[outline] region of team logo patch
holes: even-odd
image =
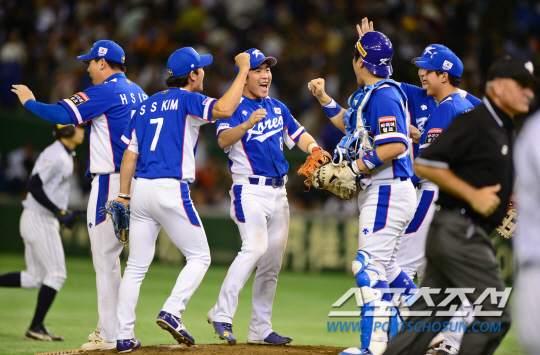
[[[368,54],[367,53],[363,48],[359,40],[357,43],[357,49],[362,56],[363,57],[364,57]]]
[[[277,114],[281,114],[281,108],[274,108],[274,112]]]
[[[105,56],[108,50],[107,48],[103,47],[99,47],[98,54],[98,56]]]
[[[207,103],[211,102],[212,99],[208,97],[203,101],[203,106],[209,104]]]
[[[173,71],[171,69],[167,69],[167,71],[168,75],[172,77],[173,75]]]
[[[89,98],[85,93],[81,92],[80,92],[76,94],[75,94],[68,98],[70,100],[77,106],[89,100]]]
[[[259,54],[260,55],[264,57],[264,55],[258,50],[254,50],[253,52],[252,50],[252,55],[255,55],[255,58],[258,58]]]
[[[421,105],[421,109],[423,110],[427,110],[427,106],[425,105]]]
[[[429,144],[435,141],[435,139],[439,137],[443,131],[442,129],[438,128],[433,128],[429,130],[426,136],[426,144]]]
[[[124,54],[121,58],[121,63],[124,64],[125,62],[125,58]]]
[[[243,110],[242,113],[244,116],[247,116],[248,112],[245,110]]]
[[[453,67],[453,63],[452,63],[447,60],[444,61],[442,66],[443,70],[449,70]]]
[[[386,116],[388,117],[383,117],[379,118],[379,132],[382,134],[390,133],[394,133],[398,131],[397,130],[396,120],[395,116]]]
[[[161,93],[161,94],[165,94],[169,92],[169,90],[166,90]]]

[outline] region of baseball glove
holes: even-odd
[[[330,163],[327,163],[318,168],[313,172],[312,185],[319,190],[326,190],[335,195],[343,199],[349,200],[353,198],[356,192],[356,175],[353,173],[349,162],[343,162],[340,166],[336,166]]]
[[[308,156],[305,163],[301,165],[297,173],[306,177],[304,184],[308,187],[312,187],[312,180],[314,171],[325,163],[329,163],[332,159],[331,155],[326,151],[322,150],[318,150],[313,152],[310,156]]]
[[[112,200],[106,203],[105,208],[106,212],[109,214],[112,221],[117,239],[126,246],[128,245],[129,241],[129,227],[130,207],[116,201]]]
[[[512,195],[507,206],[507,213],[504,218],[501,224],[495,230],[502,236],[507,239],[513,238],[519,217],[518,212],[516,208],[514,195],[513,197]]]

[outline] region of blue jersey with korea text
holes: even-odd
[[[473,109],[474,107],[471,102],[470,102],[459,93],[454,93],[444,98],[431,114],[428,119],[424,130],[420,139],[420,154],[434,141],[437,139],[450,124],[454,118]]]
[[[194,92],[189,92],[183,89],[173,88],[156,94],[140,105],[123,135],[122,140],[129,143],[128,149],[138,154],[140,158],[139,170],[135,176],[137,178],[155,179],[160,178],[173,178],[188,183],[195,181],[195,156],[201,126],[212,121],[212,108],[217,100]]]
[[[298,141],[301,135],[305,130],[294,118],[288,108],[278,100],[268,97],[256,100],[243,96],[240,104],[230,119],[217,120],[217,138],[223,131],[237,126],[248,120],[253,112],[261,108],[266,109],[267,115],[243,136],[240,141],[224,149],[228,154],[230,171],[234,174],[251,175],[280,178],[287,174],[289,166],[283,155],[283,148],[284,142],[291,150]]]
[[[406,109],[407,100],[396,86],[389,84],[384,84],[375,89],[366,105],[364,113],[364,122],[369,128],[374,141],[374,148],[382,144],[388,143],[399,142],[403,143],[408,148],[403,153],[391,161],[376,169],[372,177],[374,180],[398,178],[398,177],[409,178],[413,175],[412,168],[412,164],[408,152],[409,121]]]
[[[120,139],[137,106],[148,97],[138,85],[127,79],[124,73],[116,73],[106,79],[104,83],[93,86],[87,89],[59,102],[69,113],[74,124],[78,125],[91,120],[91,124],[88,125],[89,145],[89,156],[87,178],[92,174],[108,174],[119,172],[122,158],[125,148]]]
[[[437,103],[434,97],[427,96],[427,91],[417,86],[405,83],[399,83],[407,96],[408,100],[408,108],[411,120],[411,124],[419,130],[421,134],[423,133],[429,116],[435,109],[437,107]],[[483,103],[482,101],[464,90],[459,89],[460,94],[464,97],[475,107]],[[413,145],[414,157],[416,158],[419,153],[419,144],[414,143]]]

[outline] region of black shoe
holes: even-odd
[[[48,332],[44,326],[45,325],[42,325],[36,329],[31,329],[33,328],[28,329],[25,335],[25,339],[28,340],[32,340],[53,341],[64,341],[64,337],[52,334]]]

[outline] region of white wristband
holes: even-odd
[[[313,153],[312,149],[317,146],[318,146],[317,143],[313,142],[309,144],[307,148],[307,151],[311,154]]]

